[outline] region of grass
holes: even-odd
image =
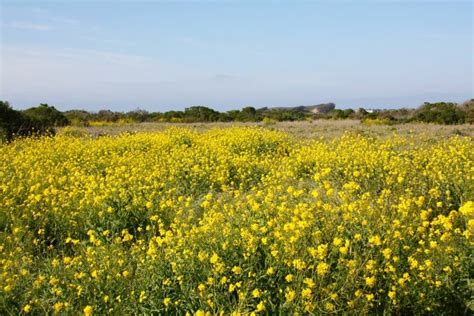
[[[247,122],[247,123],[233,122],[229,123],[149,123],[119,124],[107,126],[86,127],[76,128],[93,136],[104,135],[115,135],[126,132],[149,132],[162,131],[174,126],[195,129],[199,131],[203,131],[215,128],[248,127],[254,127],[258,126],[267,128],[273,130],[281,131],[300,138],[317,138],[321,137],[329,139],[342,136],[345,132],[353,132],[363,134],[386,137],[396,133],[400,135],[418,135],[423,134],[435,137],[447,137],[457,135],[474,137],[474,127],[472,124],[452,125],[442,125],[422,123],[413,123],[394,125],[366,125],[357,120],[317,120],[311,122],[307,121],[287,122],[276,122],[271,124]]]

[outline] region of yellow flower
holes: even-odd
[[[294,260],[293,261],[293,266],[298,270],[302,270],[306,267],[306,263],[302,260],[300,259],[296,259]]]
[[[139,303],[143,303],[147,297],[145,293],[145,291],[141,291],[139,298]]]
[[[474,202],[472,201],[468,201],[460,207],[459,211],[464,215],[468,217],[474,217]]]
[[[213,254],[210,259],[210,261],[212,264],[216,264],[218,263],[220,258],[219,257],[217,254],[218,253],[213,253]]]
[[[289,302],[290,302],[294,300],[296,296],[296,292],[292,290],[288,290],[285,295],[286,301]]]
[[[265,304],[264,301],[260,301],[257,306],[257,312],[262,312],[266,310]]]
[[[317,273],[319,276],[323,276],[326,275],[329,270],[329,265],[327,263],[323,262],[322,262],[318,264],[316,269]]]
[[[375,285],[376,281],[376,277],[374,276],[370,277],[366,277],[365,279],[365,282],[367,286],[372,287]]]
[[[427,259],[424,261],[424,263],[427,269],[431,269],[433,264],[431,260]]]
[[[316,285],[314,281],[312,280],[314,279],[309,278],[305,278],[303,281],[304,284],[309,288],[314,288]]]
[[[392,252],[393,251],[389,248],[385,248],[382,252],[385,259],[388,260],[390,259]]]
[[[340,246],[339,251],[342,255],[346,255],[348,252],[348,247],[342,246],[344,247],[341,247]]]
[[[380,246],[382,243],[380,236],[376,235],[372,236],[371,236],[368,241],[369,241],[369,244],[375,246]]]
[[[259,290],[260,289],[255,289],[252,291],[252,295],[255,299],[256,298],[260,297],[261,293]]]
[[[61,311],[61,308],[62,310],[64,304],[60,302],[56,302],[58,303],[55,303],[53,307],[54,307],[55,312],[57,312]]]
[[[335,308],[334,304],[330,303],[332,302],[327,302],[326,304],[325,302],[325,306],[324,304],[326,310],[330,312],[333,312]]]
[[[87,305],[83,310],[84,316],[89,316],[93,314],[93,307],[89,305]]]
[[[307,298],[306,299],[311,297],[312,291],[310,288],[305,288],[303,289],[301,294],[303,298]]]
[[[410,256],[409,258],[408,256],[408,262],[411,269],[416,269],[418,266],[419,265],[417,260],[414,258]]]
[[[373,271],[375,268],[376,263],[375,261],[371,259],[372,260],[368,260],[365,266],[368,271]]]
[[[335,237],[333,240],[333,245],[337,247],[338,246],[342,244],[343,240],[341,238]]]
[[[326,244],[321,244],[323,245],[318,245],[317,250],[318,255],[320,259],[323,259],[327,254],[328,249],[328,245]]]
[[[241,274],[242,270],[241,267],[237,266],[235,266],[232,268],[232,272],[237,275]]]
[[[29,313],[31,310],[31,305],[27,304],[23,307],[23,311],[26,313]]]

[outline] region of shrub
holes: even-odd
[[[54,128],[51,126],[35,118],[26,115],[22,112],[14,110],[7,101],[0,101],[0,138],[3,141],[11,141],[16,136],[26,136],[42,134],[54,133]]]
[[[57,126],[65,126],[70,124],[70,122],[66,116],[61,112],[57,110],[54,106],[50,106],[47,104],[40,104],[40,106],[31,108],[24,111],[23,112],[24,115],[37,122],[44,128],[49,128]]]
[[[264,125],[272,125],[276,124],[276,120],[272,119],[268,117],[264,117],[262,121]]]
[[[466,112],[462,111],[455,103],[449,103],[442,102],[438,103],[426,103],[417,110],[413,119],[417,121],[429,123],[447,124],[450,125],[457,124],[461,124],[465,122],[466,118]]]

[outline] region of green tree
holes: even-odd
[[[0,101],[0,138],[7,141],[11,141],[15,136],[28,136],[34,134],[54,133],[54,129],[43,125],[43,123],[37,120],[26,115],[22,112],[14,110],[7,101]]]
[[[40,122],[43,127],[46,128],[57,126],[63,126],[71,124],[66,116],[61,112],[57,110],[54,106],[50,106],[47,104],[41,104],[37,107],[33,107],[23,111],[24,115],[25,115],[33,120]]]
[[[249,107],[244,107],[241,111],[239,117],[238,115],[238,120],[241,121],[257,121],[261,120],[261,118],[257,113],[256,109],[254,107],[248,106]]]
[[[455,103],[447,103],[443,102],[435,103],[431,103],[425,102],[416,112],[414,119],[418,121],[431,123],[446,124],[452,125],[453,124],[461,124],[465,122],[467,116],[466,112],[462,111]]]
[[[219,120],[219,112],[204,106],[191,106],[193,107],[186,108],[184,112],[184,117],[185,121],[190,122],[214,122]]]

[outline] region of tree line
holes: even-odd
[[[46,104],[41,104],[37,107],[35,107],[22,111],[14,110],[7,101],[0,101],[0,140],[5,140],[10,141],[15,136],[28,136],[40,134],[55,134],[55,127],[70,125],[70,120],[65,115],[54,107]]]
[[[103,110],[93,113],[81,110],[73,110],[64,112],[65,116],[75,125],[86,125],[91,122],[167,122],[180,123],[209,122],[230,122],[234,121],[241,122],[282,121],[295,121],[319,119],[340,119],[381,120],[392,123],[422,122],[444,124],[474,123],[474,99],[461,104],[441,102],[437,103],[425,103],[417,109],[392,109],[368,110],[361,108],[356,110],[350,109],[339,109],[331,108],[318,112],[312,112],[301,109],[305,107],[283,108],[265,108],[257,109],[253,107],[245,107],[240,110],[233,110],[225,112],[220,112],[204,106],[194,106],[187,108],[183,111],[149,112],[140,109],[128,112],[116,112],[108,110]]]
[[[443,124],[461,124],[474,122],[474,98],[461,104],[445,102],[431,103],[426,102],[417,109],[392,109],[370,110],[360,108],[356,110],[350,109],[336,109],[334,104],[330,103],[317,106],[286,108],[265,108],[257,109],[250,106],[237,110],[222,112],[203,106],[194,106],[187,108],[183,111],[151,112],[139,109],[127,112],[116,112],[109,110],[101,110],[97,112],[90,112],[83,110],[71,110],[62,112],[47,104],[42,104],[22,111],[14,110],[7,101],[0,101],[0,138],[11,140],[15,135],[22,136],[27,136],[35,134],[54,134],[54,127],[70,125],[79,126],[88,126],[95,122],[122,123],[160,122],[183,123],[208,122],[259,122],[270,123],[280,121],[295,121],[325,119],[357,119],[367,123],[380,124],[396,124],[412,122],[421,122]]]

